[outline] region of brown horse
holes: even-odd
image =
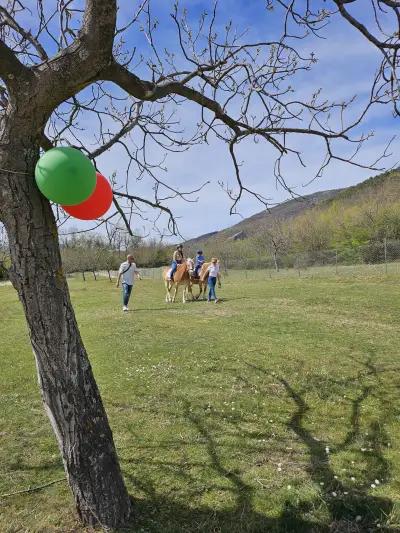
[[[183,303],[186,303],[187,299],[186,299],[188,291],[191,295],[193,300],[193,294],[192,294],[190,278],[193,272],[194,268],[194,264],[192,259],[188,258],[185,262],[179,265],[178,266],[172,281],[169,277],[169,275],[171,268],[167,267],[163,269],[163,277],[165,285],[166,291],[166,302],[171,303],[175,302],[176,297],[179,286],[183,284]],[[171,291],[175,286],[175,292],[172,298]]]
[[[202,300],[206,299],[206,291],[208,280],[208,267],[212,264],[209,262],[203,264],[200,270],[198,277],[191,276],[190,279],[191,286],[195,285],[199,285],[199,292],[195,299],[198,300],[202,296]]]

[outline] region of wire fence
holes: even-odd
[[[222,252],[220,258],[222,275],[233,280],[238,279],[271,279],[289,277],[297,277],[301,278],[312,277],[388,275],[400,275],[400,240],[383,239],[365,244],[332,249],[300,252],[266,254],[260,253],[252,257],[223,256]],[[66,270],[69,275],[80,275],[84,279],[97,279],[97,277],[108,277],[112,282],[118,275],[117,270],[108,270],[106,266],[89,266],[90,260],[86,267]],[[156,280],[162,280],[163,267],[155,268],[144,268],[139,265],[143,279]],[[0,260],[0,281],[6,280],[8,274],[5,262]]]
[[[400,275],[400,240],[392,240],[385,239],[371,243],[338,249],[319,250],[286,254],[262,255],[250,258],[230,257],[220,257],[222,275],[232,279],[256,279],[294,277],[311,277],[350,276],[365,276],[386,274],[391,275]],[[148,279],[161,280],[163,268],[141,268],[142,277]]]

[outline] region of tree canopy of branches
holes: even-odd
[[[296,28],[300,31],[299,37],[304,37],[308,34],[313,34],[321,37],[326,34],[327,27],[332,20],[339,17],[349,24],[367,40],[381,54],[381,63],[377,67],[376,77],[371,85],[371,97],[373,101],[385,104],[392,103],[394,115],[399,115],[400,87],[399,83],[400,19],[400,2],[396,0],[370,0],[366,2],[362,0],[329,0],[325,2],[318,0],[296,0],[288,2],[284,0],[267,0],[267,8],[272,9],[276,6],[283,7],[285,11],[287,20],[291,20]]]
[[[385,57],[379,76],[374,80],[371,96],[358,116],[347,113],[353,101],[328,102],[317,89],[299,99],[294,88],[297,75],[310,71],[316,56],[304,56],[288,29],[289,16],[309,30],[316,31],[331,14],[319,10],[315,16],[307,0],[305,13],[296,10],[294,1],[283,10],[282,34],[275,38],[253,41],[230,21],[220,24],[216,3],[196,21],[177,3],[170,7],[177,38],[171,49],[158,45],[157,29],[160,25],[150,0],[126,3],[109,0],[52,0],[48,1],[5,0],[0,9],[0,218],[7,230],[12,264],[9,275],[22,303],[29,328],[44,405],[56,435],[76,507],[83,523],[114,527],[126,524],[131,515],[131,502],[124,485],[107,418],[78,329],[60,259],[56,222],[63,224],[62,215],[38,192],[33,173],[41,151],[59,144],[71,144],[84,150],[95,163],[108,150],[123,150],[129,161],[122,181],[119,170],[114,182],[114,213],[98,224],[113,224],[118,216],[129,229],[133,220],[150,207],[167,216],[169,231],[176,234],[176,220],[167,202],[178,197],[192,201],[202,184],[194,190],[179,189],[169,183],[164,152],[186,150],[198,143],[210,143],[214,138],[226,144],[237,186],[221,182],[232,201],[232,213],[244,194],[251,194],[267,205],[267,199],[247,186],[237,154],[239,145],[256,140],[275,152],[275,177],[285,187],[282,159],[291,155],[303,164],[301,148],[304,137],[319,139],[325,149],[316,175],[320,175],[330,162],[337,160],[364,167],[377,168],[378,162],[367,164],[359,156],[360,148],[370,134],[358,134],[358,128],[371,105],[381,99],[382,80],[391,87],[391,96],[396,99],[395,68],[398,64],[393,38],[372,42],[381,49]],[[197,110],[197,118],[191,129],[180,125],[179,110],[190,104]],[[151,178],[153,197],[147,198],[134,194],[134,181]],[[347,2],[336,0],[336,7],[348,21],[365,34],[363,27],[354,23],[347,13]],[[398,2],[378,0],[375,5],[398,11]],[[147,46],[139,51],[135,44],[142,35]],[[343,143],[352,149],[350,154],[341,152]]]

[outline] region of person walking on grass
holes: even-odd
[[[121,264],[119,269],[117,282],[116,287],[118,288],[122,276],[122,279],[123,311],[128,311],[128,305],[133,286],[135,281],[135,277],[138,277],[140,280],[140,272],[137,268],[133,255],[128,254],[126,261]]]
[[[211,259],[211,264],[208,268],[208,288],[209,286],[208,302],[214,300],[215,303],[218,303],[219,300],[216,295],[215,288],[218,279],[218,287],[221,288],[221,285],[219,269],[219,263],[216,257]]]

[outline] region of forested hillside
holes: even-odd
[[[355,186],[335,191],[326,191],[307,197],[303,200],[293,199],[270,210],[259,213],[226,230],[187,242],[187,247],[192,250],[196,247],[202,247],[208,255],[217,255],[234,264],[245,259],[248,265],[259,264],[260,257],[294,256],[294,254],[307,253],[316,255],[325,250],[336,250],[340,256],[350,261],[354,255],[352,251],[357,249],[357,254],[361,246],[373,248],[375,243],[400,240],[400,168],[371,178]]]

